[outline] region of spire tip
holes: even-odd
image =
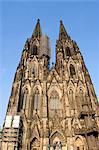
[[[40,19],[38,18],[37,22],[40,22]]]
[[[60,20],[60,24],[62,24],[62,20]]]

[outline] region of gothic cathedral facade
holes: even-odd
[[[27,39],[22,54],[21,59],[17,68],[13,82],[12,89],[4,122],[2,132],[1,149],[4,150],[99,150],[99,117],[98,104],[96,96],[92,82],[90,76],[86,67],[81,53],[76,43],[69,36],[66,31],[62,21],[60,21],[60,26],[59,37],[56,43],[56,63],[49,67],[50,57],[50,47],[49,40],[48,36],[42,34],[39,18],[31,38]]]

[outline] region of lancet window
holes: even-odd
[[[50,109],[54,110],[58,110],[61,109],[61,103],[59,99],[59,94],[55,91],[54,90],[51,94],[50,101],[50,105],[49,103]]]
[[[24,94],[22,94],[24,93],[20,94],[18,105],[18,107],[17,111],[20,112],[21,108],[22,110],[23,104]]]
[[[40,108],[40,93],[38,89],[35,90],[34,99],[34,110],[39,110]]]
[[[24,94],[24,102],[23,109],[26,109],[24,108],[28,109],[29,102],[28,98],[29,100],[29,94],[28,96],[29,93],[27,88],[26,87]]]
[[[28,107],[26,106],[28,102],[27,103],[28,93],[28,89],[26,87],[26,90],[20,94],[19,98],[18,109],[18,113],[22,108],[25,109],[25,107]]]
[[[71,88],[69,91],[69,99],[72,110],[74,107],[74,101],[73,98],[74,100],[73,95],[73,90]]]
[[[69,47],[67,47],[66,50],[66,56],[71,56],[71,52]]]
[[[32,75],[33,73],[34,78],[38,77],[37,76],[37,68],[36,64],[33,64]]]
[[[72,78],[75,74],[76,76],[75,68],[71,63],[70,66],[70,75]]]
[[[37,46],[35,44],[32,49],[32,55],[37,55]]]

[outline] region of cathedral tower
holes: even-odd
[[[50,47],[49,40],[48,36],[44,35],[41,30],[39,18],[31,38],[27,39],[22,54],[21,59],[18,66],[16,71],[15,76],[12,87],[11,95],[9,101],[6,115],[2,131],[2,135],[1,146],[2,150],[48,150],[46,149],[53,150],[99,150],[99,119],[98,104],[93,85],[86,67],[82,56],[80,51],[77,45],[69,36],[66,31],[62,21],[60,21],[60,26],[59,35],[58,39],[56,43],[56,61],[55,65],[51,69],[49,68],[50,54]]]

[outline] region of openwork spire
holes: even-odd
[[[39,37],[43,34],[42,33],[40,25],[40,18],[39,20],[38,18],[37,23],[32,36],[35,37]]]
[[[67,37],[68,35],[63,24],[62,20],[60,20],[60,28],[59,35],[59,39],[63,39]]]

